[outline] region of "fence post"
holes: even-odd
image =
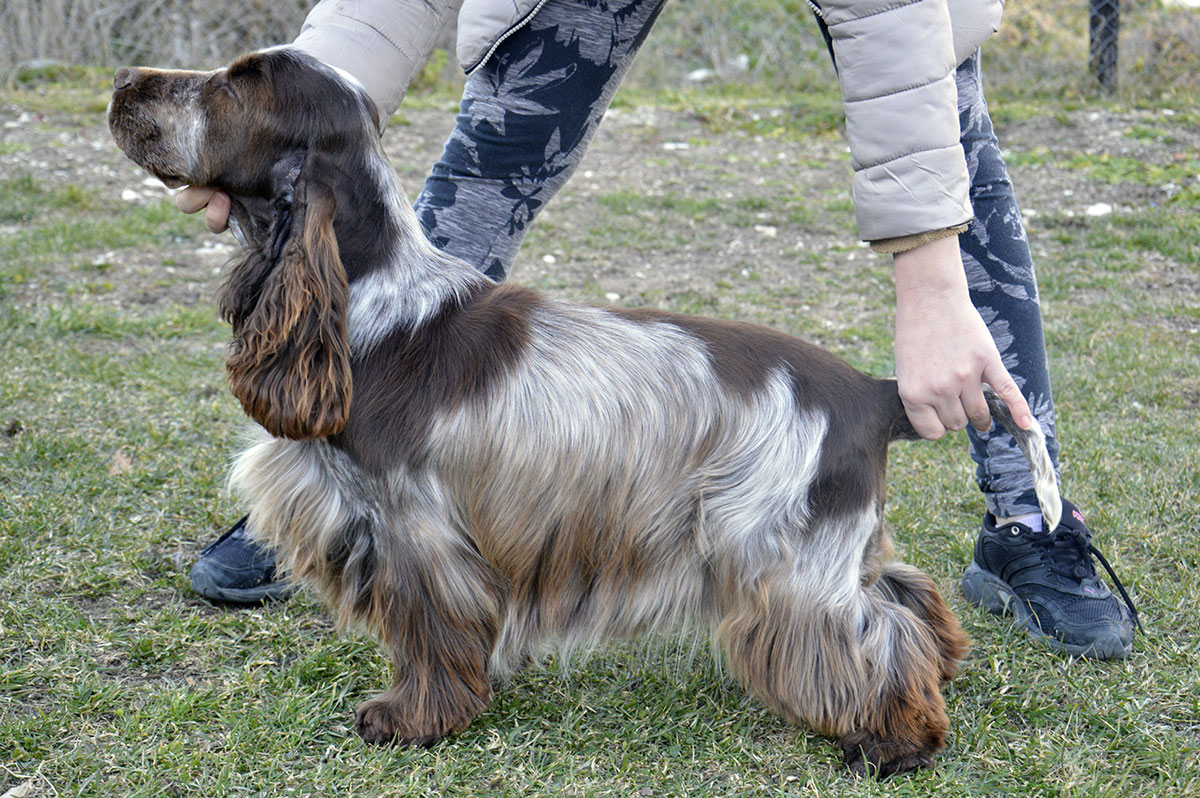
[[[1110,93],[1117,89],[1119,16],[1119,0],[1089,0],[1089,43],[1090,69],[1102,88]]]

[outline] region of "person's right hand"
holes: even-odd
[[[211,233],[220,233],[228,229],[228,220],[231,209],[231,201],[228,195],[216,189],[198,186],[187,186],[176,195],[176,205],[180,211],[190,214],[205,210],[205,226]]]

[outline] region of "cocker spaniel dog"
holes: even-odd
[[[613,639],[684,627],[709,636],[738,680],[774,712],[836,738],[851,769],[881,776],[930,764],[949,728],[939,687],[954,675],[968,642],[928,575],[894,560],[882,513],[888,441],[914,437],[893,381],[869,378],[817,347],[762,327],[653,311],[578,306],[491,281],[427,242],[379,143],[374,107],[353,79],[291,49],[274,47],[209,73],[121,68],[109,111],[111,132],[126,155],[166,183],[208,185],[228,191],[245,256],[232,265],[218,302],[234,333],[226,365],[233,392],[261,430],[233,468],[232,483],[251,508],[249,526],[262,542],[277,547],[283,568],[321,595],[340,623],[369,628],[393,661],[393,684],[357,709],[356,730],[367,742],[427,745],[466,726],[489,704],[496,684],[551,649],[581,649]],[[992,414],[1015,434],[1034,466],[1048,517],[1061,505],[1040,430],[1021,432],[993,395]]]

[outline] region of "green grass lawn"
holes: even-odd
[[[553,660],[514,679],[469,729],[427,751],[366,748],[351,730],[354,706],[386,685],[387,664],[368,639],[335,633],[324,610],[308,598],[250,610],[213,606],[188,591],[187,570],[201,547],[240,513],[222,486],[245,419],[224,385],[221,351],[228,334],[208,301],[114,302],[130,278],[110,262],[205,242],[199,220],[182,218],[166,200],[136,207],[105,199],[86,185],[58,185],[0,174],[0,543],[0,794],[48,796],[421,795],[700,795],[1200,796],[1200,519],[1200,205],[1193,187],[1168,204],[1098,219],[1043,214],[1033,234],[1054,244],[1039,265],[1057,396],[1066,493],[1088,512],[1099,544],[1137,600],[1146,630],[1125,662],[1076,661],[1030,646],[1023,634],[965,604],[956,581],[969,558],[981,510],[962,436],[893,447],[888,510],[900,556],[933,574],[975,642],[961,675],[946,690],[953,731],[935,769],[879,784],[846,776],[830,741],[787,724],[746,697],[699,641],[617,644],[571,664]],[[855,321],[846,336],[828,334],[815,319],[844,312],[843,281],[819,272],[809,285],[787,289],[733,278],[699,293],[621,299],[751,318],[830,344],[861,368],[883,376],[890,370],[889,293],[854,298]],[[752,226],[765,201],[654,199],[614,190],[594,203],[599,214],[661,223],[664,232],[630,246],[661,245],[698,216],[719,211]],[[1136,164],[1090,160],[1072,165],[1084,180],[1138,182]],[[600,246],[592,231],[551,228],[569,250]],[[73,118],[95,125],[102,105],[86,93]],[[887,266],[858,259],[862,278],[887,286]],[[11,116],[24,95],[0,97],[0,117]],[[811,222],[801,207],[778,209],[799,227]],[[827,210],[849,225],[850,209],[834,201]],[[42,96],[28,101],[42,111],[54,104]],[[815,312],[797,312],[800,296]]]

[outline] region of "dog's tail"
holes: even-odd
[[[1030,430],[1024,430],[1018,427],[1007,405],[990,386],[985,385],[983,391],[992,419],[1012,435],[1030,467],[1033,476],[1034,488],[1047,530],[1052,532],[1061,520],[1062,502],[1053,465],[1046,444],[1045,434],[1036,419]],[[912,426],[897,392],[895,402],[898,409],[892,420],[890,440],[915,440],[920,438]],[[895,390],[895,380],[891,388]]]
[[[1036,417],[1029,431],[1018,427],[1007,405],[990,386],[984,386],[984,394],[992,419],[1011,434],[1030,466],[1034,482],[1034,488],[1047,531],[1053,531],[1061,521],[1062,503],[1053,464],[1048,451],[1044,432]]]

